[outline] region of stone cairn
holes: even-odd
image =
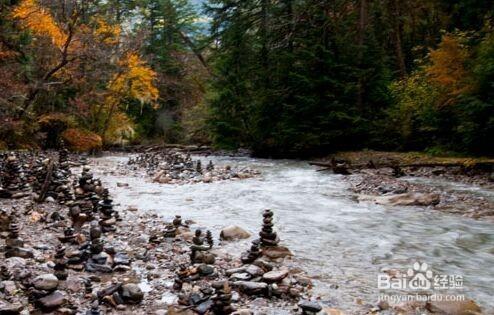
[[[206,241],[210,249],[213,247],[214,243],[214,242],[211,231],[209,230],[207,230],[206,235]]]
[[[101,199],[98,193],[103,194],[103,190],[100,180],[94,179],[89,167],[84,166],[82,172],[74,186],[76,186],[75,191],[75,202],[71,204],[71,207],[76,206],[80,209],[74,209],[74,219],[89,222],[95,219],[95,216],[99,208]],[[85,222],[78,222],[78,224],[82,224]]]
[[[69,152],[65,145],[65,143],[62,139],[58,153],[58,160],[59,166],[62,172],[63,172],[67,175],[71,175],[70,169]]]
[[[268,209],[263,212],[263,226],[261,232],[259,233],[260,239],[260,246],[263,247],[270,247],[277,246],[279,242],[279,239],[277,235],[273,230],[273,213],[272,211]]]
[[[25,174],[20,166],[18,157],[14,154],[8,154],[3,157],[0,170],[0,197],[9,198],[17,192],[24,191],[29,189],[29,185],[27,182]]]
[[[33,184],[33,190],[38,196],[38,201],[41,202],[48,200],[57,201],[61,204],[65,204],[75,199],[74,198],[69,180],[70,172],[69,168],[65,169],[61,164],[56,163],[51,159],[37,159],[34,171],[35,180]],[[67,166],[67,162],[62,162]]]
[[[55,264],[54,268],[55,272],[54,273],[56,277],[60,280],[66,280],[68,276],[68,272],[66,270],[67,265],[67,261],[65,257],[65,253],[66,249],[64,246],[58,246],[56,250],[55,257],[54,255],[55,260]]]
[[[192,264],[199,263],[214,264],[215,259],[213,255],[207,252],[213,246],[204,245],[204,239],[202,236],[202,232],[199,228],[195,231],[195,235],[192,240],[193,244],[190,246],[191,252],[190,256]]]
[[[104,233],[117,231],[115,225],[118,218],[119,220],[118,212],[113,209],[113,200],[110,198],[108,189],[104,189],[102,195],[103,200],[99,201],[98,207],[100,214],[100,219],[99,223],[101,226]]]
[[[213,171],[214,169],[214,165],[212,161],[209,161],[208,165],[206,166],[206,170],[209,171]]]
[[[242,263],[246,264],[250,264],[254,262],[255,260],[261,256],[261,254],[259,246],[259,239],[252,241],[252,244],[249,250],[241,255],[241,259]]]
[[[6,238],[5,255],[6,258],[12,257],[31,258],[33,257],[33,253],[29,250],[24,247],[24,241],[20,238],[19,233],[20,229],[18,223],[17,225],[15,211],[13,210],[10,217],[9,232],[7,240]]]
[[[176,215],[172,222],[172,224],[166,224],[163,232],[163,236],[166,238],[173,238],[177,235],[177,231],[179,227],[183,226],[182,219],[180,215]]]
[[[213,283],[213,288],[215,289],[215,293],[212,298],[213,302],[212,308],[211,308],[214,314],[230,314],[235,311],[231,304],[232,296],[230,287],[227,281],[221,282]]]

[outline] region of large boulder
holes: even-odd
[[[396,206],[426,206],[437,205],[440,201],[440,197],[438,194],[430,193],[406,193],[402,194],[398,194],[394,195],[384,196],[375,197],[374,201],[378,204]]]
[[[252,235],[251,234],[240,227],[238,226],[228,226],[221,231],[220,236],[221,239],[226,240],[246,239],[250,237]]]
[[[467,300],[465,301],[436,301],[427,303],[426,307],[430,312],[434,314],[455,315],[473,315],[482,313],[481,308],[472,300]]]

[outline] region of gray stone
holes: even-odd
[[[320,305],[316,302],[312,301],[304,300],[300,302],[299,302],[298,306],[303,310],[303,312],[317,313],[321,311],[322,309],[321,305]]]
[[[230,280],[233,281],[241,281],[250,280],[252,277],[252,275],[246,272],[244,273],[235,273],[230,276]]]
[[[125,302],[127,303],[134,304],[138,304],[143,300],[144,296],[144,294],[140,287],[136,284],[128,283],[130,284],[124,284],[121,288],[121,295]]]
[[[260,267],[255,265],[250,265],[246,268],[246,272],[253,276],[254,277],[262,276],[264,274],[264,270]]]
[[[213,266],[204,264],[201,264],[197,269],[200,274],[206,276],[204,275],[209,275],[213,274],[215,270]]]
[[[43,309],[49,310],[57,308],[61,306],[67,302],[67,300],[64,294],[60,291],[56,291],[38,300],[38,302]]]
[[[36,289],[41,290],[51,291],[56,289],[58,286],[59,281],[57,277],[53,274],[44,274],[37,277],[33,280],[33,285]]]
[[[250,295],[259,294],[264,294],[268,288],[268,284],[263,282],[242,281],[237,281],[233,283],[234,286],[238,288],[243,292]]]

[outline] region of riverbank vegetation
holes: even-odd
[[[0,5],[0,148],[54,148],[62,138],[76,150],[96,150],[104,146],[155,140],[169,142],[212,144],[222,148],[250,148],[259,156],[285,157],[322,155],[337,150],[359,149],[416,150],[437,154],[452,152],[474,155],[492,155],[494,132],[494,4],[488,1],[444,0],[399,1],[393,0],[276,1],[262,0],[211,0],[193,4],[186,0],[68,1],[33,0],[1,0]]]

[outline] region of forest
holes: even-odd
[[[439,154],[493,155],[494,148],[494,2],[482,0],[215,0],[193,2],[186,0],[108,0],[104,1],[0,0],[0,149],[56,148],[62,138],[74,151],[90,151],[127,144],[158,142],[213,145],[218,148],[249,148],[255,155],[274,157],[304,157],[321,155],[340,150],[369,149],[400,151],[416,150]]]

